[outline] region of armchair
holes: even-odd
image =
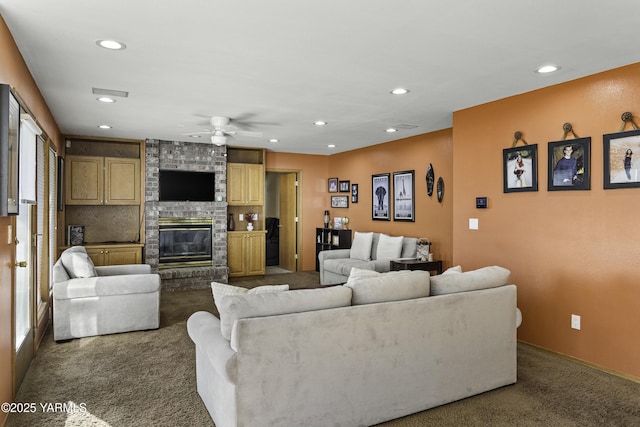
[[[64,251],[53,267],[53,322],[54,340],[58,341],[82,337],[150,329],[159,328],[160,278],[158,274],[151,274],[151,266],[144,264],[101,266],[95,267],[83,246],[74,246]]]

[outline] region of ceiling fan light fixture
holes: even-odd
[[[226,136],[222,135],[217,135],[215,134],[211,136],[211,141],[214,145],[221,146],[226,144],[227,140]]]

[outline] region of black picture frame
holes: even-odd
[[[20,133],[20,105],[18,100],[12,91],[9,85],[4,84],[0,84],[0,216],[19,215],[19,167]]]
[[[350,180],[342,180],[340,181],[339,182],[339,192],[350,192]]]
[[[603,135],[603,161],[604,181],[603,188],[608,189],[631,188],[640,188],[640,163],[633,161],[633,156],[636,152],[640,156],[640,130],[627,131]]]
[[[537,160],[538,144],[533,144],[520,147],[515,147],[503,149],[503,193],[528,192],[533,192],[538,191],[538,164]]]
[[[351,187],[351,203],[358,203],[358,184],[352,184]]]
[[[390,173],[383,173],[381,174],[376,174],[372,175],[372,220],[390,221]]]
[[[557,141],[548,143],[548,191],[590,190],[590,153],[591,137],[568,140]],[[565,150],[568,150],[568,157],[565,156]]]
[[[329,178],[328,181],[328,192],[331,193],[337,193],[338,191],[338,179],[337,177],[335,178]]]
[[[393,198],[394,213],[393,217],[394,221],[402,221],[415,222],[415,170],[406,170],[408,171],[393,172],[393,178],[394,200]]]
[[[348,208],[349,206],[349,197],[345,195],[346,196],[331,196],[331,207],[334,208]]]

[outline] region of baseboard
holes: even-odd
[[[527,342],[526,341],[518,340],[518,343],[521,343],[563,358],[609,374],[625,379],[635,382],[640,384],[640,378],[626,373],[617,371],[606,367],[582,360],[573,356],[568,355],[545,348],[538,345]]]

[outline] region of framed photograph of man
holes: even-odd
[[[565,140],[548,143],[548,191],[577,190],[590,190],[590,149],[591,137],[579,138],[571,140]]]
[[[521,147],[514,147],[503,150],[503,193],[518,192],[527,192],[538,191],[537,158],[537,154],[538,148],[537,144],[534,144]]]
[[[329,178],[328,181],[328,192],[331,193],[337,193],[338,191],[338,178]]]
[[[372,220],[390,220],[390,206],[389,202],[390,198],[390,173],[372,175]]]
[[[629,188],[636,188],[640,187],[640,168],[638,162],[634,158],[634,153],[640,154],[640,130],[633,130],[624,132],[603,135],[604,157],[604,189]]]
[[[415,221],[414,176],[414,170],[409,170],[411,171],[393,172],[394,204],[394,221]]]

